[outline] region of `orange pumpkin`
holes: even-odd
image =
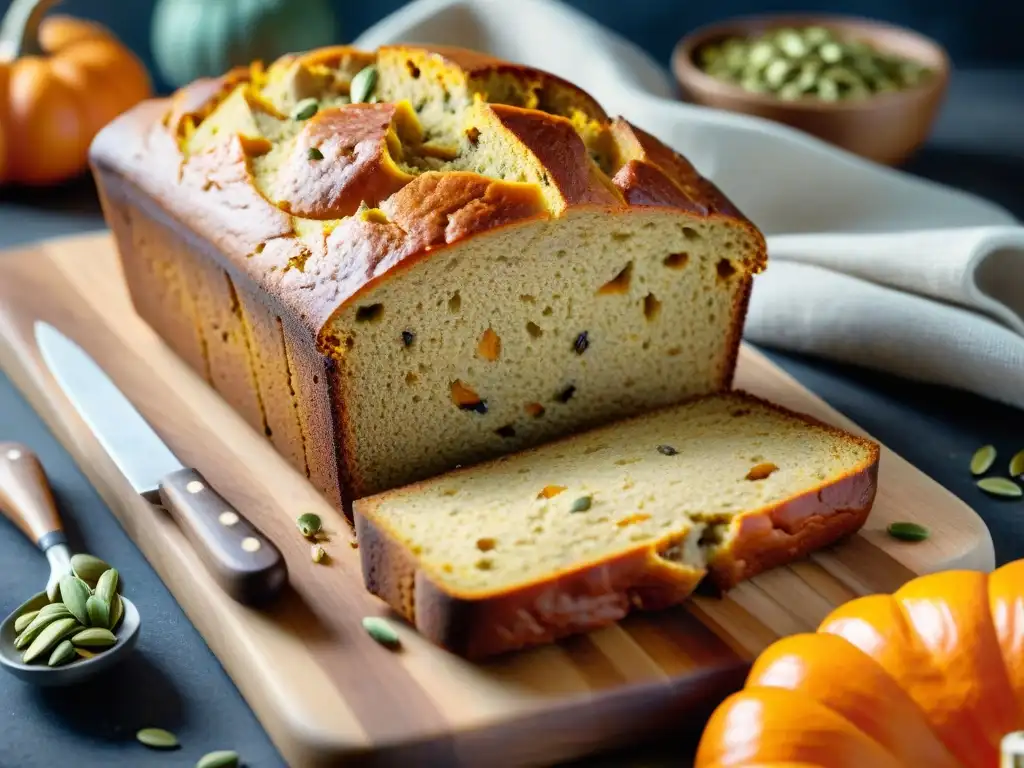
[[[699,745],[695,768],[814,766],[821,768],[996,768],[1005,735],[1024,728],[1024,559],[987,574],[967,571],[948,571],[915,578],[891,595],[870,595],[844,604],[827,616],[816,632],[782,638],[764,651],[753,665],[743,690],[724,700],[709,720]]]
[[[99,24],[63,16],[43,17],[56,0],[14,0],[0,26],[0,180],[30,185],[47,185],[74,177],[86,170],[89,145],[100,129],[121,113],[152,94],[148,72],[136,56]]]

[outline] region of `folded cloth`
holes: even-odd
[[[796,130],[757,118],[703,108],[678,101],[666,71],[635,46],[578,11],[555,0],[416,0],[367,30],[354,43],[364,49],[399,42],[469,47],[557,74],[587,90],[612,114],[620,114],[685,155],[768,235],[769,268],[755,280],[744,338],[756,344],[818,355],[915,379],[960,388],[1024,409],[1024,228],[1006,210],[974,196],[861,159]]]

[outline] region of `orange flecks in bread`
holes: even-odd
[[[762,462],[752,467],[744,478],[751,481],[757,481],[765,479],[779,469],[775,464],[768,462]]]
[[[623,294],[628,293],[631,283],[633,268],[633,262],[629,261],[611,280],[601,286],[597,291],[598,295],[610,295]]]
[[[648,514],[640,513],[636,513],[620,520],[615,524],[620,527],[624,527],[649,520],[651,516]]]
[[[480,357],[488,361],[493,362],[499,359],[501,351],[501,338],[489,327],[481,336],[477,348],[477,352]]]
[[[455,404],[461,408],[472,408],[481,403],[481,399],[475,390],[460,380],[455,380],[450,385],[450,389],[452,400]]]
[[[243,152],[249,157],[257,157],[265,155],[272,150],[273,145],[267,138],[260,137],[239,136]]]
[[[530,416],[534,418],[540,418],[545,414],[546,410],[542,404],[534,402],[525,404],[524,408],[525,412]]]
[[[538,493],[537,498],[549,499],[558,495],[566,490],[566,486],[551,485],[546,486]]]

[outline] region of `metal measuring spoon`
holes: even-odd
[[[122,596],[124,615],[116,631],[117,644],[88,659],[79,659],[58,667],[49,667],[44,662],[25,664],[21,661],[23,651],[14,649],[16,619],[25,612],[38,609],[57,598],[58,586],[61,578],[71,571],[70,556],[64,531],[44,470],[36,455],[25,446],[17,443],[0,442],[0,512],[9,519],[46,554],[51,570],[46,590],[35,595],[0,623],[0,666],[24,680],[42,686],[63,686],[79,683],[107,669],[127,657],[137,644],[140,619],[137,609],[128,599]]]

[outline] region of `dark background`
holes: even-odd
[[[911,27],[946,46],[955,66],[978,68],[1010,68],[1024,66],[1024,4],[1018,0],[806,0],[790,0],[782,5],[752,0],[718,0],[714,2],[694,2],[687,0],[567,0],[568,4],[578,8],[648,50],[660,63],[667,63],[673,45],[687,30],[731,16],[753,13],[816,11],[860,15]],[[57,11],[94,19],[107,25],[143,59],[163,92],[167,87],[157,77],[150,53],[150,22],[155,0],[63,0]],[[350,42],[367,27],[405,4],[404,0],[332,0],[338,20],[337,41]],[[180,2],[204,3],[237,2],[237,0],[176,0]],[[0,0],[0,10],[6,10],[11,0]],[[494,0],[513,3],[517,0]]]

